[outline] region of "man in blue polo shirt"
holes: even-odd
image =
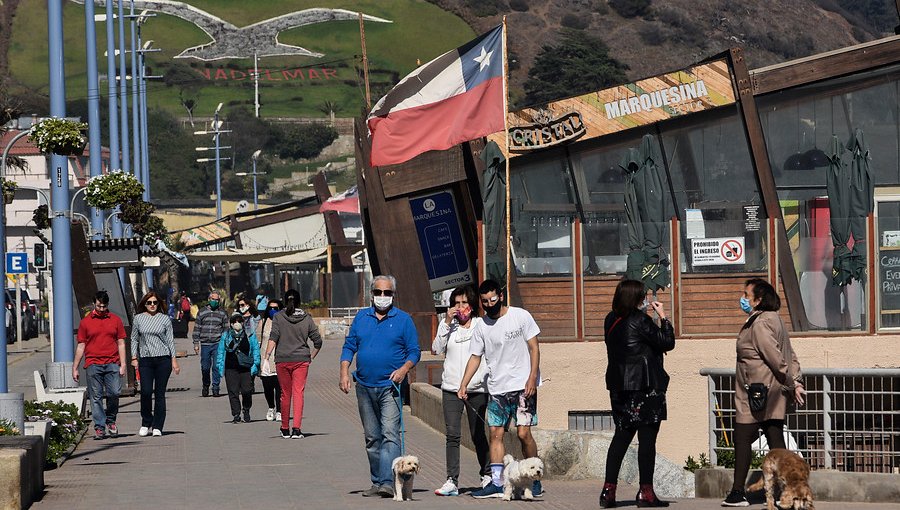
[[[340,389],[345,393],[349,393],[351,386],[350,364],[356,356],[356,371],[352,374],[355,381],[359,412],[364,430],[365,442],[371,474],[372,486],[361,494],[365,497],[394,497],[394,490],[392,484],[392,461],[401,455],[400,442],[400,397],[393,385],[403,383],[408,372],[420,359],[417,331],[409,314],[393,306],[396,287],[395,277],[388,275],[375,276],[371,286],[373,306],[362,310],[355,317],[343,346],[340,368]]]

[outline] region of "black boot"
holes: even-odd
[[[637,507],[668,507],[670,503],[659,500],[654,491],[652,484],[641,484],[640,489],[635,498]]]
[[[616,507],[616,489],[617,485],[614,483],[605,483],[599,498],[599,504],[601,508],[612,508]]]

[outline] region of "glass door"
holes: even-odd
[[[875,210],[876,230],[876,253],[875,266],[876,278],[877,325],[879,329],[900,329],[900,194],[892,195],[876,196]]]

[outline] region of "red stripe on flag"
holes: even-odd
[[[358,196],[348,198],[332,202],[326,201],[320,205],[320,212],[323,213],[327,211],[334,211],[359,214],[359,200]]]
[[[371,166],[382,166],[403,163],[424,152],[431,150],[444,150],[463,142],[504,130],[503,89],[502,77],[495,77],[462,94],[431,104],[395,111],[386,116],[369,119],[369,128],[372,134]]]

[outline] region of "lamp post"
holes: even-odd
[[[128,129],[128,110],[126,92],[128,71],[126,68],[126,52],[124,20],[124,0],[118,0],[118,16],[119,66],[120,70],[118,79],[120,114],[120,126],[121,134],[120,139],[122,154],[121,160],[122,166],[122,170],[126,173],[131,173],[130,156],[130,151]]]
[[[90,151],[90,176],[95,177],[102,174],[102,147],[100,126],[99,87],[99,82],[97,56],[96,27],[94,2],[89,1],[84,3],[85,9],[85,23],[87,83],[88,117],[88,135]],[[91,225],[93,232],[100,232],[103,222],[103,211],[92,207],[90,211]]]
[[[158,48],[151,48],[154,40],[149,40],[139,49],[140,61],[138,68],[139,76],[139,106],[141,123],[140,130],[141,134],[140,141],[141,148],[140,175],[139,180],[144,184],[144,191],[143,198],[146,202],[150,200],[149,152],[148,145],[148,120],[147,107],[146,84],[147,80],[152,79],[158,79],[162,76],[149,76],[145,74],[145,53],[163,51]],[[137,23],[138,29],[138,44],[140,44],[140,26],[144,23],[146,18],[156,16],[153,14],[146,14],[145,10],[140,16]]]
[[[222,124],[219,120],[219,116],[223,103],[219,103],[214,113],[214,120],[212,124],[212,130],[195,131],[194,135],[207,135],[212,134],[215,145],[214,147],[196,147],[197,151],[215,150],[215,154],[214,158],[198,158],[196,162],[204,162],[215,161],[216,177],[216,215],[217,219],[222,217],[221,204],[221,175],[220,164],[222,160],[229,160],[230,158],[224,158],[220,157],[220,150],[225,149],[229,149],[232,147],[220,147],[220,135],[232,132],[229,130],[221,130]]]
[[[258,198],[257,175],[265,175],[265,172],[259,173],[257,171],[257,161],[261,153],[261,150],[258,150],[253,153],[251,157],[253,170],[252,173],[243,172],[239,172],[234,175],[243,176],[252,175],[253,179],[253,190],[254,206],[254,210],[258,210]]]

